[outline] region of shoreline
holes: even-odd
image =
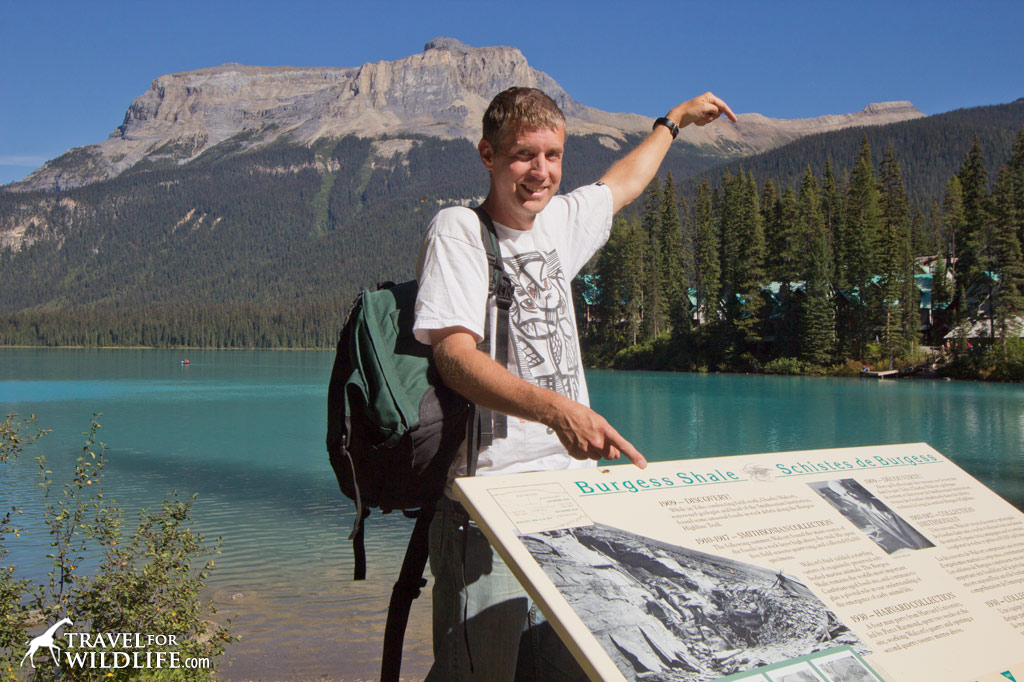
[[[206,601],[212,601],[218,611],[210,620],[221,623],[231,620],[231,634],[240,639],[228,645],[219,660],[217,677],[228,682],[366,682],[379,679],[381,655],[391,584],[389,579],[339,583],[325,580],[325,584],[304,586],[289,582],[269,585],[264,589],[241,592],[231,588],[215,590]],[[422,682],[432,662],[431,597],[429,585],[412,605],[403,650],[402,679],[406,682]]]
[[[260,347],[242,348],[228,348],[193,346],[158,347],[152,346],[44,346],[22,345],[0,345],[0,352],[6,349],[17,350],[79,350],[102,351],[137,350],[168,351],[168,352],[187,351],[219,352],[223,351],[246,352],[337,352],[335,348],[301,347],[282,347],[264,348]],[[705,374],[779,376],[829,378],[877,378],[864,376],[862,372],[852,373],[842,371],[814,373],[805,373],[734,371],[723,370],[711,371],[696,371],[640,366],[625,368],[589,365],[585,365],[585,369],[628,372],[635,371],[644,371],[689,374]],[[979,377],[954,377],[940,376],[932,372],[927,375],[917,375],[886,377],[884,379],[917,380],[971,382],[1013,384],[1022,382],[1008,379],[990,379]]]

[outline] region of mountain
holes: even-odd
[[[966,154],[976,138],[982,147],[990,181],[994,179],[998,168],[1008,160],[1015,137],[1024,125],[1024,97],[1010,103],[962,109],[921,118],[862,128],[850,128],[807,136],[775,149],[723,163],[690,177],[683,187],[692,194],[698,182],[707,179],[714,187],[726,171],[734,175],[742,168],[753,173],[760,183],[771,178],[777,185],[798,187],[808,165],[819,179],[823,176],[826,160],[830,158],[837,175],[854,165],[862,139],[868,138],[877,166],[890,144],[896,152],[909,198],[927,207],[933,202],[941,202],[946,184],[952,175],[958,172]]]
[[[482,114],[494,94],[513,85],[536,86],[551,95],[566,114],[568,134],[605,136],[604,144],[616,148],[628,135],[648,132],[654,119],[636,114],[604,112],[578,103],[548,75],[530,67],[519,49],[503,46],[472,48],[450,37],[429,41],[422,52],[393,62],[383,61],[345,68],[268,67],[233,64],[158,77],[129,107],[122,124],[103,142],[73,149],[4,189],[18,191],[59,191],[108,179],[132,169],[182,165],[224,145],[234,154],[280,142],[309,146],[319,141],[353,135],[364,138],[417,136],[478,141]],[[737,125],[722,121],[703,127],[690,126],[679,137],[703,154],[729,158],[771,149],[806,135],[855,126],[877,125],[924,116],[907,101],[871,104],[857,113],[791,120],[771,119],[755,113],[741,114]],[[393,143],[379,147],[385,156],[396,148]]]
[[[552,94],[567,113],[569,134],[563,172],[564,188],[591,182],[647,134],[652,119],[638,115],[603,112],[577,103],[548,76],[531,68],[518,50],[510,47],[471,48],[450,39],[437,39],[411,58],[350,68],[311,69],[228,65],[160,78],[130,106],[123,123],[106,141],[69,151],[21,181],[0,189],[0,344],[249,347],[332,347],[352,297],[363,286],[411,277],[421,232],[439,207],[481,200],[488,187],[475,147],[482,111],[494,92],[517,83],[538,86]],[[743,113],[739,123],[685,128],[662,166],[680,180],[738,158],[816,133],[914,118],[927,122],[910,104],[890,103],[849,115],[784,121]]]

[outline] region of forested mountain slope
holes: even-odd
[[[829,158],[835,168],[846,168],[854,163],[863,137],[867,137],[878,163],[891,143],[902,166],[908,196],[912,203],[928,206],[933,202],[941,202],[944,188],[951,174],[956,173],[976,136],[983,150],[987,168],[997,168],[1006,162],[1016,134],[1024,124],[1024,98],[1006,104],[962,109],[917,119],[870,127],[858,127],[808,136],[773,150],[721,164],[685,184],[684,192],[692,194],[697,184],[706,179],[714,186],[726,172],[736,174],[741,166],[762,180],[770,179],[778,186],[798,186],[809,164],[813,173],[820,177]]]
[[[324,138],[307,145],[283,140],[248,149],[246,132],[211,147],[185,164],[145,160],[113,178],[58,192],[0,192],[0,344],[105,344],[326,347],[332,345],[349,301],[362,286],[412,277],[420,234],[440,206],[471,203],[483,197],[488,183],[473,144],[467,139],[422,136]],[[892,143],[903,166],[910,202],[940,199],[942,186],[958,168],[973,138],[977,135],[993,169],[1003,161],[1024,118],[1024,101],[963,111],[873,128],[858,128],[805,138],[774,151],[722,166],[721,150],[676,141],[662,169],[681,181],[690,176],[713,177],[741,163],[760,179],[777,178],[778,186],[796,185],[809,163],[819,177],[826,158],[833,158],[837,174],[852,165],[864,134],[878,156]],[[563,189],[593,181],[643,136],[624,132],[617,140],[598,133],[568,138]]]

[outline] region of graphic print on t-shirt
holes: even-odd
[[[557,252],[551,251],[544,253],[535,251],[504,258],[505,267],[515,287],[514,302],[509,314],[512,344],[520,376],[533,383],[566,396],[574,400],[578,399],[580,370],[574,322],[569,312],[570,296]]]

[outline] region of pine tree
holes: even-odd
[[[804,296],[800,305],[800,358],[817,365],[826,365],[831,362],[835,338],[835,322],[834,307],[830,300],[833,257],[831,250],[829,231],[822,212],[818,186],[815,178],[808,165],[800,190],[799,205],[800,232],[805,236],[806,268],[803,274],[804,284]]]
[[[644,264],[646,252],[646,236],[639,221],[619,218],[614,223],[607,243],[600,253],[596,268],[600,295],[596,310],[601,321],[602,345],[611,355],[620,348],[638,343],[642,332],[645,277]]]
[[[943,221],[940,207],[938,201],[933,201],[926,218],[926,231],[929,236],[931,247],[930,252],[921,255],[947,254],[947,244],[944,235]]]
[[[665,312],[667,302],[663,301],[662,275],[660,271],[663,260],[658,256],[662,248],[659,242],[664,231],[661,224],[662,216],[663,191],[659,180],[656,175],[651,181],[643,194],[641,223],[644,234],[643,290],[640,305],[640,315],[643,333],[643,340],[654,338],[667,328],[668,322]]]
[[[932,309],[941,309],[951,301],[951,292],[948,267],[944,258],[941,255],[936,258],[932,268]]]
[[[910,244],[910,220],[903,180],[893,146],[889,145],[881,169],[880,196],[881,221],[879,239],[881,295],[878,299],[882,346],[892,366],[893,359],[905,355],[914,340],[913,336],[918,308],[918,296],[912,274],[913,260]]]
[[[764,266],[766,253],[766,244],[760,212],[759,199],[755,177],[752,171],[747,175],[745,186],[745,212],[749,233],[745,287],[750,303],[750,314],[753,320],[751,331],[747,336],[748,340],[756,340],[758,330],[762,329],[766,322],[765,318],[766,312],[760,293],[762,287],[767,283]]]
[[[720,239],[719,246],[721,280],[723,295],[726,299],[726,308],[736,314],[728,299],[731,293],[735,291],[739,265],[743,251],[744,236],[741,221],[739,189],[742,180],[726,170],[717,193],[716,214],[718,218]]]
[[[756,342],[759,330],[763,322],[760,289],[764,276],[765,244],[758,195],[754,178],[742,171],[735,177],[728,173],[723,177],[720,219],[721,223],[721,264],[725,319],[728,335],[727,355],[735,364],[750,344]]]
[[[1009,198],[1003,200],[1008,202],[1012,209],[1013,216],[1011,218],[1015,223],[1019,240],[1024,246],[1024,127],[1023,125],[1013,145],[1011,156],[1006,165],[1007,171],[1009,175],[1007,189],[1005,193]]]
[[[1019,336],[1021,330],[1012,321],[1024,311],[1024,258],[1017,228],[1023,217],[1017,199],[1013,173],[1009,166],[1004,166],[998,175],[994,193],[994,217],[991,250],[991,267],[998,281],[990,301],[990,317],[993,335],[1001,337],[1004,357],[1006,353],[1008,336]]]
[[[721,267],[719,257],[719,237],[712,206],[711,188],[705,180],[698,187],[695,202],[695,213],[694,217],[696,238],[695,258],[696,266],[695,286],[698,310],[698,323],[703,324],[718,320],[720,311],[721,289]]]
[[[933,234],[929,229],[928,219],[919,203],[915,202],[912,214],[910,226],[911,238],[911,252],[913,256],[925,256],[934,254],[936,250],[936,246],[933,239]]]
[[[962,233],[964,221],[962,187],[958,176],[953,175],[947,183],[942,206],[942,244],[941,251],[951,262],[958,258],[957,236]]]
[[[661,315],[668,323],[669,328],[677,333],[688,327],[690,309],[685,268],[687,257],[684,252],[682,226],[679,214],[679,202],[671,173],[668,173],[664,184],[659,223],[660,234],[657,240],[657,250],[654,255],[658,261]]]
[[[782,206],[773,181],[769,179],[764,182],[761,192],[761,209],[762,223],[766,244],[766,276],[770,279],[776,279],[777,266],[779,259],[778,249],[782,243],[781,224],[781,210]]]
[[[802,241],[801,228],[799,224],[799,207],[795,193],[792,187],[786,187],[780,200],[780,209],[778,213],[779,227],[777,235],[778,242],[775,246],[775,260],[773,264],[774,268],[766,274],[770,279],[787,285],[791,282],[800,279],[805,259],[806,245]]]
[[[826,164],[822,187],[821,208],[826,229],[829,236],[830,249],[835,253],[840,226],[842,222],[842,195],[833,171],[830,157],[826,159]]]
[[[976,319],[979,313],[977,303],[967,301],[968,293],[973,285],[983,286],[986,253],[990,227],[990,197],[982,150],[976,136],[973,146],[966,156],[958,174],[962,190],[963,220],[955,237],[958,253],[956,269],[956,285],[954,295],[954,303],[959,319]],[[969,304],[975,305],[973,310],[968,309]]]
[[[865,134],[862,140],[858,160],[850,176],[844,208],[844,218],[839,235],[836,281],[844,300],[837,313],[837,326],[840,342],[840,358],[863,358],[867,342],[874,337],[875,318],[871,314],[874,295],[872,279],[878,267],[878,229],[879,223],[878,186],[872,161],[870,145]]]

